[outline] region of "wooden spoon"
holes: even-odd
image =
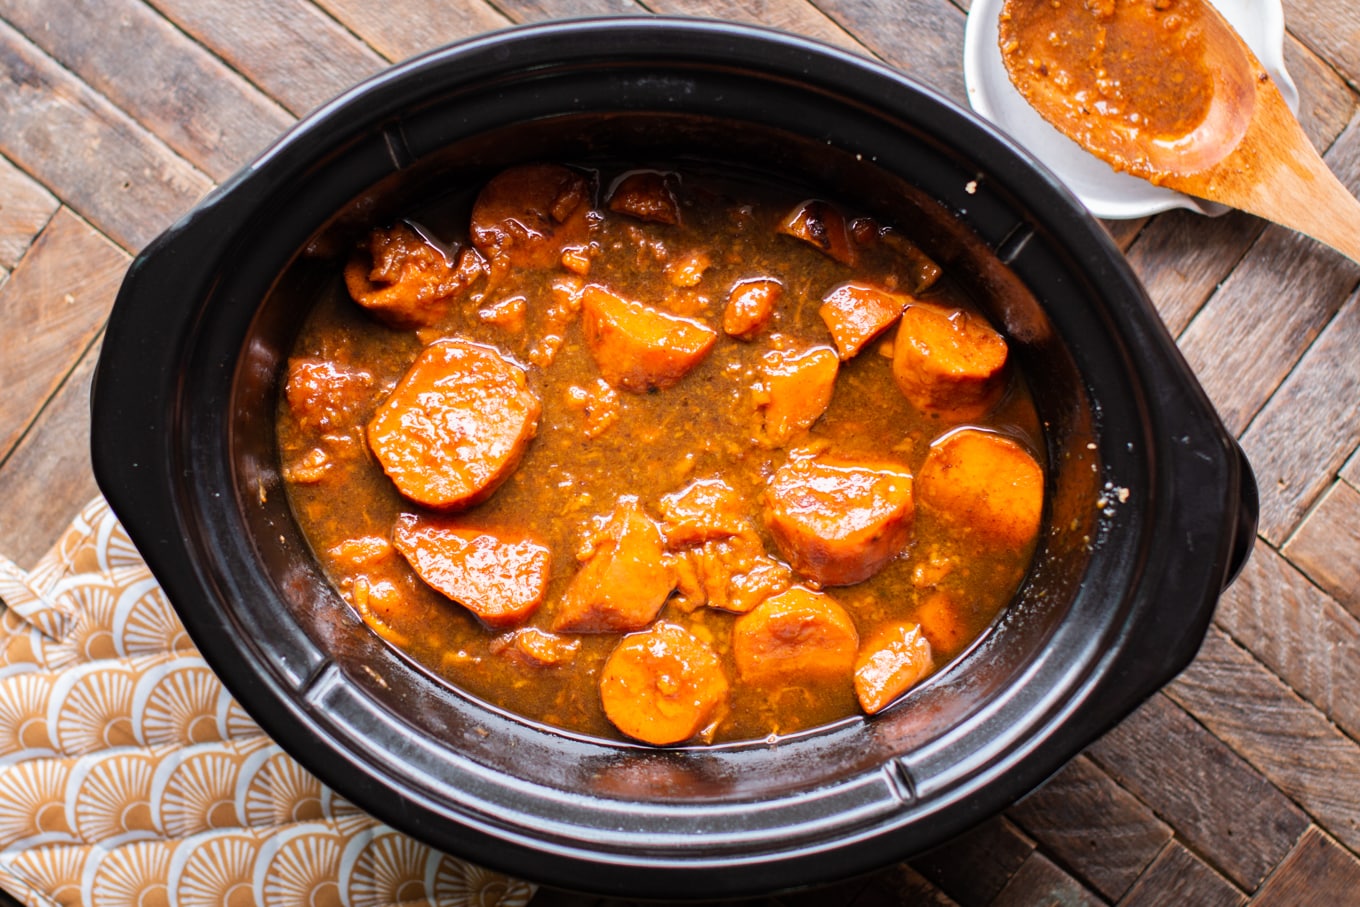
[[[1330,172],[1259,61],[1227,21],[1206,0],[1004,0],[999,25],[1001,51],[1010,79],[1031,105],[1057,129],[1115,168],[1182,192],[1239,208],[1309,235],[1360,262],[1360,203]]]

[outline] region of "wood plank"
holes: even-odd
[[[1287,29],[1337,68],[1351,84],[1360,87],[1360,8],[1352,3],[1329,0],[1284,0]]]
[[[1216,628],[1210,632],[1195,662],[1167,687],[1167,694],[1255,767],[1278,788],[1302,807],[1316,822],[1350,848],[1360,847],[1360,747],[1247,652]]]
[[[990,904],[1034,851],[1035,844],[1006,819],[995,817],[983,822],[953,840],[909,861],[912,867],[964,907]]]
[[[1360,883],[1360,861],[1314,826],[1303,836],[1294,852],[1280,865],[1279,869],[1257,893],[1252,903],[1258,907],[1323,907],[1355,903]]]
[[[1172,334],[1179,335],[1216,288],[1224,280],[1268,225],[1264,220],[1236,211],[1212,219],[1184,210],[1170,212],[1154,219],[1128,250],[1128,256]],[[1286,65],[1300,92],[1299,119],[1317,149],[1327,149],[1342,132],[1356,111],[1356,98],[1333,69],[1294,38],[1286,37],[1284,47]]]
[[[1102,224],[1120,249],[1127,252],[1140,233],[1153,219],[1142,217],[1122,220],[1101,220]]]
[[[1163,850],[1154,862],[1119,903],[1120,907],[1162,907],[1169,904],[1195,905],[1199,907],[1236,907],[1246,902],[1246,895],[1234,886],[1178,842],[1172,841]]]
[[[1358,447],[1350,456],[1338,474],[1340,478],[1344,480],[1354,488],[1360,489],[1360,447]]]
[[[1288,537],[1360,441],[1360,369],[1355,368],[1354,351],[1360,347],[1360,296],[1352,296],[1303,356],[1302,360],[1270,399],[1242,438],[1242,445],[1256,474],[1261,498],[1259,533],[1277,546]]]
[[[1336,724],[1353,735],[1360,737],[1360,662],[1360,621],[1310,582],[1299,571],[1267,545],[1259,542],[1251,560],[1221,601],[1215,619],[1218,625]]]
[[[1288,852],[1309,823],[1306,815],[1258,772],[1167,697],[1159,693],[1085,751],[1108,774],[1175,828],[1177,835],[1240,886],[1251,891]]]
[[[215,180],[222,181],[266,147],[294,118],[140,0],[0,0],[0,14],[68,69],[162,139],[172,149]]]
[[[850,907],[899,907],[906,904],[915,907],[957,907],[957,903],[927,879],[903,862],[870,877],[868,885],[853,901],[847,902]],[[808,907],[821,907],[838,902],[824,900],[808,903]]]
[[[39,183],[20,170],[4,157],[0,157],[0,268],[11,269],[17,264],[34,239],[60,207],[59,201]]]
[[[1039,788],[1008,810],[1006,815],[1077,878],[1111,901],[1120,898],[1172,837],[1172,829],[1084,755],[1076,757]]]
[[[535,22],[550,19],[583,16],[627,15],[645,14],[649,10],[634,0],[497,0],[497,7],[515,22]]]
[[[866,0],[818,0],[818,6],[848,32],[884,61],[937,90],[964,106],[968,105],[962,67],[963,30],[966,18],[957,7],[945,0],[913,0],[909,14],[905,14],[901,6]]]
[[[452,15],[448,0],[384,0],[383,4],[366,0],[315,0],[319,5],[388,60],[399,61],[439,46],[510,25],[511,19],[481,0],[465,0]]]
[[[1037,904],[1046,907],[1096,907],[1104,902],[1060,869],[1051,861],[1037,851],[1029,857],[994,901],[991,907],[1032,907]]]
[[[0,136],[0,151],[104,233],[129,250],[139,249],[195,202],[211,187],[211,181],[101,96],[91,90],[6,23],[0,20],[0,121],[6,125]]]
[[[200,0],[145,0],[173,22],[220,57],[293,114],[299,117],[386,66],[384,58],[307,0],[235,0],[231,4],[205,3]],[[458,15],[451,8],[446,15]]]
[[[1181,349],[1201,380],[1231,433],[1240,434],[1345,300],[1360,278],[1360,266],[1310,239],[1277,226],[1271,226],[1252,247],[1251,252],[1200,311],[1180,338]],[[1360,125],[1353,121],[1327,154],[1327,162],[1353,192],[1360,183]]]
[[[1283,548],[1281,553],[1353,614],[1360,616],[1360,491],[1342,480],[1332,485]]]
[[[66,209],[58,211],[0,292],[0,310],[5,313],[6,331],[24,342],[7,344],[6,356],[0,357],[0,422],[0,461],[7,457],[50,396],[56,391],[102,327],[129,261],[128,256]]]
[[[98,354],[97,344],[84,355],[0,471],[0,499],[6,503],[0,510],[0,552],[23,568],[30,568],[57,540],[75,514],[98,494],[91,467],[89,428],[89,388]]]
[[[704,16],[758,25],[790,32],[863,53],[863,46],[825,14],[806,0],[648,0],[646,5],[655,13],[694,16]]]

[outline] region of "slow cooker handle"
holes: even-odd
[[[1234,440],[1233,445],[1239,464],[1239,500],[1233,546],[1230,556],[1229,567],[1223,585],[1224,591],[1235,581],[1249,558],[1254,548],[1258,526],[1260,501],[1258,488],[1253,469],[1241,445]]]

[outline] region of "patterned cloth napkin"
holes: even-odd
[[[191,643],[161,590],[102,498],[84,508],[54,549],[27,573],[0,556],[0,887],[27,905],[182,907],[458,905],[521,907],[532,897],[533,887],[429,849],[371,818],[327,788],[281,751],[228,695]]]

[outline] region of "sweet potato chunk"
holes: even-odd
[[[533,668],[555,667],[571,664],[581,647],[581,640],[563,637],[534,627],[523,627],[497,638],[491,642],[490,649],[495,654],[502,655],[520,664]]]
[[[527,386],[525,370],[503,358],[494,348],[463,340],[446,340],[429,345],[418,357],[391,395],[380,407],[368,425],[368,441],[381,466],[404,496],[433,509],[450,510],[464,508],[485,499],[511,474],[537,430],[540,402]]]
[[[854,267],[858,258],[856,249],[852,242],[844,215],[830,202],[812,198],[800,204],[787,216],[779,228],[779,232],[801,239],[842,264]]]
[[[963,618],[958,600],[952,593],[937,589],[925,596],[919,604],[915,615],[924,635],[934,651],[951,654],[957,654],[972,637]]]
[[[898,622],[883,626],[864,644],[856,660],[854,672],[854,687],[862,709],[868,714],[876,714],[930,673],[933,668],[933,659],[930,643],[923,635],[919,624]]]
[[[537,609],[546,593],[551,557],[549,549],[530,536],[515,537],[491,531],[464,527],[446,518],[400,514],[393,529],[393,544],[420,578],[433,588],[462,605],[491,627],[503,627],[521,623]]]
[[[771,350],[761,355],[761,371],[764,378],[763,390],[757,397],[757,408],[762,412],[764,437],[774,446],[781,446],[810,427],[824,413],[832,398],[839,365],[838,356],[828,347],[815,347],[805,350]]]
[[[400,328],[420,327],[434,324],[447,313],[450,301],[466,291],[485,271],[485,262],[473,249],[465,249],[453,260],[408,224],[400,223],[388,229],[374,230],[346,266],[344,273],[347,288],[352,298],[387,323]]]
[[[984,319],[960,310],[912,301],[903,311],[894,343],[893,374],[898,387],[910,402],[923,411],[962,420],[980,417],[995,404],[1003,389],[1008,349],[1005,341]]]
[[[624,499],[594,540],[592,550],[564,593],[552,625],[554,631],[573,633],[616,633],[642,629],[655,618],[677,581],[675,570],[663,550],[661,533],[655,522],[640,511],[635,499]]]
[[[883,333],[900,317],[909,297],[889,293],[859,283],[845,283],[835,288],[825,296],[819,314],[829,329],[841,360],[847,360],[858,354],[862,347]]]
[[[588,285],[582,292],[583,328],[587,345],[602,375],[611,385],[639,393],[674,385],[706,357],[717,338],[717,333],[702,323],[670,314],[620,297],[598,285]]]
[[[694,481],[682,489],[662,496],[658,505],[662,518],[662,531],[668,546],[673,548],[733,536],[748,528],[747,506],[737,493],[720,478],[708,478]]]
[[[698,587],[694,607],[703,604],[715,609],[737,613],[749,612],[771,596],[784,592],[792,583],[791,571],[786,565],[768,555],[755,532],[747,531],[727,538],[710,540],[687,553]]]
[[[644,631],[624,637],[609,656],[601,672],[600,693],[605,715],[624,735],[656,746],[679,743],[711,732],[725,712],[729,686],[716,653],[707,644],[676,624],[660,623]]]
[[[853,584],[867,579],[900,553],[910,537],[914,512],[911,475],[902,466],[886,461],[849,462],[827,459],[801,458],[789,460],[774,473],[768,486],[765,516],[778,551],[799,574],[824,586]]]
[[[557,164],[530,164],[510,168],[497,175],[480,192],[472,208],[470,229],[473,245],[498,268],[548,268],[559,264],[568,247],[580,247],[589,243],[590,229],[591,184],[581,173]]]
[[[285,398],[299,425],[317,432],[329,432],[342,427],[347,417],[366,405],[371,399],[374,376],[365,369],[343,366],[329,360],[310,358],[298,358],[289,361],[285,389]]]
[[[740,678],[751,683],[800,685],[850,678],[858,646],[858,633],[848,613],[831,596],[796,585],[780,594],[767,599],[753,610],[737,619],[732,631],[732,650]]]
[[[725,333],[737,339],[747,341],[754,339],[769,323],[783,291],[783,285],[775,279],[758,278],[740,281],[732,287],[724,310],[722,327]]]
[[[611,211],[626,214],[640,220],[671,225],[679,224],[680,218],[679,206],[671,185],[672,176],[657,171],[632,171],[618,180],[611,190],[608,206]]]
[[[918,493],[923,513],[928,511],[943,521],[953,530],[992,545],[1020,548],[1030,545],[1037,536],[1042,515],[1044,490],[1042,470],[1033,457],[1015,441],[996,433],[969,428],[951,432],[933,444],[918,475]]]

